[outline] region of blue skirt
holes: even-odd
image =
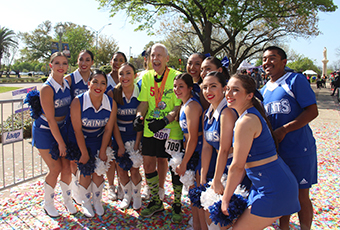
[[[269,218],[292,214],[300,210],[300,204],[298,198],[298,184],[295,177],[289,168],[280,157],[277,160],[261,166],[246,169],[247,174],[252,183],[252,185],[248,199],[248,206],[251,206],[251,213],[258,216]]]

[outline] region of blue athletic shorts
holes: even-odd
[[[287,158],[281,157],[284,161],[289,167],[296,178],[298,182],[299,186],[299,189],[304,189],[311,188],[313,184],[317,184],[317,157],[316,148],[315,146],[315,151],[310,151],[313,152],[309,155],[301,156],[302,157]]]
[[[252,183],[252,185],[248,199],[248,206],[251,206],[251,213],[258,216],[269,218],[292,214],[300,210],[300,205],[298,197],[298,185],[296,180],[289,168],[280,157],[277,160],[261,166],[246,169],[247,174]]]

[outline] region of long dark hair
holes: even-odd
[[[124,102],[122,94],[123,91],[121,83],[119,82],[115,87],[113,90],[113,98],[117,104],[124,105]],[[133,69],[133,73],[136,74],[136,72],[135,68],[131,63],[127,62],[126,62],[122,64],[119,69],[120,69],[125,66],[129,66]]]
[[[241,74],[235,74],[231,76],[231,78],[235,78],[241,81],[242,86],[245,90],[247,94],[252,93],[255,95],[252,98],[252,103],[255,108],[259,111],[261,115],[265,120],[270,130],[272,136],[274,140],[276,147],[277,151],[278,149],[278,142],[274,135],[272,127],[270,122],[267,117],[264,109],[260,101],[263,100],[262,96],[256,87],[256,83],[254,79],[251,77],[247,75]]]
[[[229,80],[230,78],[229,72],[227,68],[223,66],[221,60],[213,56],[210,56],[206,58],[205,57],[204,61],[209,61],[213,64],[218,68],[222,67],[222,72],[225,76],[226,80]]]

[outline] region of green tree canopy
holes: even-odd
[[[234,73],[241,62],[259,52],[270,42],[288,35],[305,37],[319,35],[317,12],[332,12],[337,9],[332,0],[285,0],[281,1],[251,0],[211,0],[199,1],[195,0],[179,1],[157,0],[130,0],[126,1],[116,0],[97,0],[102,8],[109,8],[112,16],[121,11],[125,11],[130,18],[132,23],[137,23],[140,30],[146,29],[149,33],[153,33],[153,25],[159,20],[168,21],[178,15],[181,19],[183,24],[189,26],[189,30],[181,31],[185,34],[194,34],[198,39],[202,47],[201,52],[213,55],[217,54],[222,51],[226,53],[231,62],[231,71]]]
[[[103,65],[110,64],[110,60],[112,59],[114,53],[118,51],[120,49],[119,48],[116,42],[112,37],[108,37],[104,35],[100,35],[98,41],[98,45],[96,53],[97,53],[95,59],[98,63],[99,65]]]
[[[296,71],[297,72],[299,71],[312,70],[318,73],[321,73],[321,71],[314,65],[313,60],[312,60],[307,57],[305,57],[301,55],[295,59],[295,61],[287,63],[287,67],[288,67]]]
[[[18,43],[15,38],[16,35],[13,30],[11,30],[5,27],[0,28],[0,67],[1,65],[1,60],[3,57],[3,55],[8,53],[10,49],[10,48],[19,46],[18,45]]]

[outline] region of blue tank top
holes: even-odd
[[[122,91],[123,97],[124,105],[117,103],[117,119],[123,121],[131,121],[132,124],[132,122],[136,116],[136,112],[137,108],[140,103],[137,99],[138,96],[140,91],[139,92],[139,87],[135,83],[133,93],[130,99],[131,100],[127,100],[123,92]]]
[[[248,109],[240,116],[240,120],[245,114],[249,113],[254,114],[259,117],[260,121],[261,121],[262,129],[261,133],[258,137],[253,140],[253,143],[249,152],[248,157],[246,162],[251,162],[256,161],[270,157],[276,154],[276,148],[274,140],[272,136],[269,128],[265,120],[257,109],[253,107],[252,107]],[[237,126],[237,122],[236,120],[235,127]]]
[[[82,128],[84,136],[89,137],[98,137],[102,135],[104,131],[105,126],[109,119],[111,113],[112,107],[112,99],[105,94],[103,95],[102,104],[98,111],[93,106],[90,99],[89,93],[88,91],[78,96],[81,108],[81,114]]]
[[[192,97],[182,106],[180,110],[179,121],[180,126],[184,134],[186,134],[188,133],[187,124],[187,118],[185,112],[184,112],[186,107],[191,101],[195,101],[199,103],[201,106],[200,101],[193,97]],[[198,137],[198,142],[195,151],[201,151],[203,142],[203,136],[201,135],[199,136]],[[203,123],[199,122],[199,127],[198,132],[202,132],[202,124]],[[202,118],[202,114],[199,119],[201,122]],[[186,142],[185,137],[183,137],[183,141]],[[201,105],[202,111],[203,109]]]
[[[225,98],[222,99],[222,100],[215,111],[212,111],[213,109],[211,105],[210,106],[206,112],[204,116],[204,136],[207,142],[217,150],[219,150],[220,136],[220,117],[223,110],[223,109],[227,108],[227,102]]]
[[[72,84],[71,84],[70,88],[72,99],[81,94],[87,91],[88,90],[88,86],[87,81],[86,83],[77,69],[76,71],[70,74]]]
[[[54,99],[55,117],[60,117],[68,115],[70,110],[69,107],[71,103],[71,99],[70,88],[66,80],[64,78],[63,81],[63,87],[62,87],[50,76],[44,84],[44,85],[48,85],[53,89],[54,95]]]

